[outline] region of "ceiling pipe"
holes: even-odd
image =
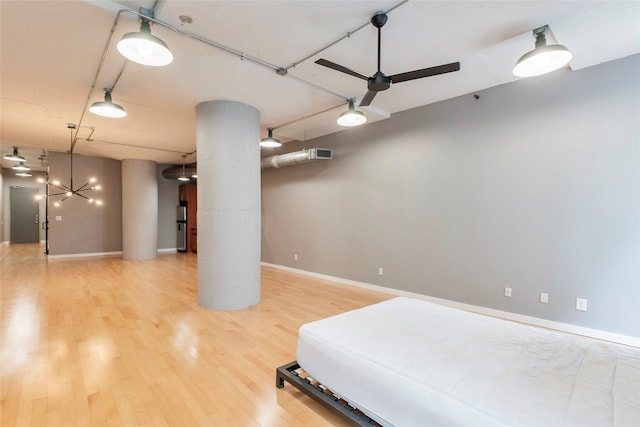
[[[342,36],[330,43],[299,60],[294,62],[290,65],[288,67],[284,68],[285,72],[292,68],[293,68],[302,63],[319,54],[343,40],[352,36],[352,35],[366,27],[370,26],[372,20],[368,19],[366,22],[355,29],[351,31],[346,33]],[[408,2],[410,0],[404,0],[399,3],[384,11],[379,13],[387,14],[397,8]]]
[[[71,145],[72,152],[78,139],[78,133],[82,123],[100,74],[119,19],[122,13],[129,13],[164,27],[182,36],[194,39],[239,57],[240,59],[250,61],[268,68],[280,75],[288,77],[298,82],[325,92],[349,102],[354,98],[343,95],[310,81],[288,74],[288,70],[320,53],[369,25],[369,20],[357,28],[302,59],[293,63],[287,67],[281,67],[221,44],[196,35],[184,32],[166,23],[155,18],[155,10],[159,0],[156,0],[151,10],[142,8],[138,11],[127,9],[118,10],[113,22],[86,100]],[[128,62],[127,60],[123,65],[116,79],[108,90],[113,90],[121,77]],[[383,12],[388,13],[408,2],[408,0],[403,0]],[[318,113],[314,113],[306,117],[311,117],[337,107],[332,107]],[[298,119],[286,124],[297,122],[302,119]]]
[[[191,38],[239,57],[242,61],[246,60],[270,69],[282,76],[293,78],[297,81],[348,101],[350,98],[346,96],[314,83],[298,77],[288,75],[287,68],[275,65],[263,60],[219,43],[191,33],[184,32],[175,27],[152,16],[149,16],[143,13],[129,9],[123,9],[117,12],[116,22],[121,13],[129,13],[134,14],[144,19],[164,27],[184,37]]]
[[[287,68],[280,67],[218,43],[193,34],[186,33],[166,23],[155,18],[153,15],[158,2],[156,2],[151,10],[147,10],[143,8],[147,13],[143,13],[130,9],[121,9],[117,11],[111,27],[101,56],[84,105],[72,143],[72,151],[77,141],[79,129],[82,125],[84,117],[90,102],[100,74],[117,25],[122,14],[129,13],[152,22],[173,31],[178,34],[185,37],[189,37],[237,56],[243,60],[247,60],[271,69],[280,75],[285,76],[312,87],[348,101],[350,98],[314,83],[298,77],[287,75]],[[115,81],[109,89],[113,90],[121,77],[128,61],[125,61]]]
[[[138,11],[130,9],[121,9],[117,11],[107,39],[83,109],[72,142],[71,150],[73,151],[78,138],[78,133],[83,121],[85,113],[90,102],[92,94],[95,88],[117,25],[120,17],[124,13],[129,13],[164,27],[184,37],[192,38],[236,56],[243,60],[247,60],[275,71],[279,75],[288,77],[300,83],[325,92],[349,102],[353,99],[310,81],[288,74],[288,70],[320,53],[369,25],[369,20],[357,28],[302,59],[293,63],[287,67],[281,67],[216,42],[204,38],[197,35],[184,32],[169,24],[155,18],[155,9],[159,1],[156,0],[151,10],[142,8]],[[113,91],[123,73],[128,61],[123,64],[117,77],[110,88],[104,88]],[[408,0],[403,0],[383,12],[388,13],[408,2]],[[318,113],[314,113],[305,117],[311,117],[337,107],[332,107]],[[288,123],[288,124],[302,120],[298,119]]]

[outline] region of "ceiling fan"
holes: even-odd
[[[381,72],[381,30],[387,21],[388,17],[385,13],[378,13],[371,18],[371,22],[378,30],[378,43],[377,72],[371,77],[366,76],[343,66],[321,58],[315,61],[315,63],[347,74],[367,81],[368,90],[360,102],[359,106],[366,106],[370,105],[377,93],[388,89],[392,84],[443,74],[460,70],[460,63],[456,62],[388,76]]]

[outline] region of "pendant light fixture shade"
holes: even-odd
[[[29,167],[24,165],[24,161],[22,161],[17,165],[12,166],[12,169],[16,171],[23,172],[31,170]]]
[[[103,117],[112,118],[122,118],[127,116],[127,114],[123,107],[119,105],[112,102],[111,91],[105,88],[105,100],[103,101],[93,103],[89,109],[92,113]]]
[[[268,132],[268,136],[267,138],[263,138],[260,142],[260,146],[264,148],[277,148],[282,146],[282,144],[278,139],[274,138],[272,133],[273,129],[269,127]]]
[[[3,157],[6,160],[22,162],[25,162],[26,160],[27,159],[20,155],[19,156],[17,147],[13,147],[13,152],[12,154],[8,154]]]
[[[546,25],[533,30],[533,34],[536,39],[535,48],[522,56],[517,62],[513,70],[513,74],[519,77],[530,77],[545,74],[556,70],[563,67],[571,61],[573,55],[565,46],[557,44],[553,45],[547,45],[546,37],[549,27]]]
[[[184,181],[182,182],[190,181],[190,179],[187,175],[186,173],[185,160],[187,155],[183,153],[182,158],[182,171],[181,175],[176,179],[179,181]]]
[[[143,19],[141,25],[140,32],[132,32],[125,34],[117,44],[118,51],[126,58],[132,61],[143,65],[154,66],[162,66],[170,64],[173,60],[173,55],[166,45],[160,38],[156,37],[151,34],[149,21]]]
[[[361,112],[354,109],[354,100],[349,100],[349,106],[348,110],[340,114],[336,122],[341,126],[349,127],[358,126],[364,124],[367,120],[366,116]]]

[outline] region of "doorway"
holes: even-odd
[[[39,188],[10,186],[10,243],[39,243],[39,203],[35,200],[35,196],[39,194]]]

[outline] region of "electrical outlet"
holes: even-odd
[[[507,297],[511,297],[512,295],[512,288],[508,287],[505,287],[504,290],[504,296]]]
[[[587,311],[587,299],[581,298],[576,298],[576,310],[581,311]]]
[[[546,293],[542,292],[541,294],[540,292],[540,303],[545,303],[545,304],[549,302],[549,297],[548,293]]]
[[[294,254],[294,260],[297,261],[298,259],[298,254]]]
[[[384,268],[380,267],[378,269],[378,275],[383,275],[383,269]]]

